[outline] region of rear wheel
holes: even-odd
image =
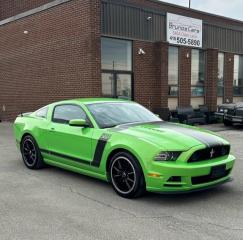
[[[32,136],[28,135],[24,137],[21,142],[21,151],[23,160],[25,165],[30,169],[40,169],[44,167],[45,165],[41,154],[38,146],[35,140]]]
[[[136,198],[142,196],[145,192],[145,182],[143,173],[140,165],[136,159],[130,154],[126,152],[121,152],[114,155],[111,160],[109,170],[110,168],[110,173],[109,171],[111,182],[115,191],[121,196],[125,198]]]
[[[232,126],[233,124],[233,122],[225,119],[224,120],[223,122],[225,126]]]

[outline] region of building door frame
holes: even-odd
[[[118,89],[117,90],[117,85],[118,75],[130,75],[131,77],[131,100],[134,100],[134,75],[132,71],[116,70],[102,70],[102,74],[104,73],[113,75],[113,80],[114,82],[113,87],[113,91],[112,95],[108,96],[109,95],[103,95],[105,96],[115,98],[119,98],[117,91]]]

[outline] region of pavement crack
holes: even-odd
[[[120,208],[113,206],[110,204],[108,204],[99,200],[93,198],[79,192],[74,190],[73,189],[70,185],[69,188],[71,192],[80,196],[84,198],[92,201],[101,205],[112,209],[118,211],[122,212],[131,216],[132,217],[137,218],[137,216],[135,214]]]

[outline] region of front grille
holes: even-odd
[[[242,116],[243,118],[243,108],[239,108],[236,110],[236,114],[234,115],[238,116]]]
[[[188,162],[196,162],[209,160],[214,159],[220,157],[229,155],[230,151],[230,145],[221,145],[223,146],[218,146],[210,147],[203,149],[202,149],[195,151],[189,159]]]
[[[194,185],[206,183],[212,182],[225,177],[228,176],[231,170],[232,169],[229,169],[225,171],[224,175],[223,175],[216,177],[212,177],[212,175],[211,174],[197,177],[192,177],[191,180],[192,184]]]
[[[230,115],[235,115],[235,110],[233,109],[228,109],[227,114]]]

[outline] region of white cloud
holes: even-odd
[[[191,6],[194,10],[195,9],[215,14],[236,19],[243,20],[243,1],[241,0],[191,0]],[[189,0],[164,0],[164,2],[167,2],[188,7],[188,4]]]

